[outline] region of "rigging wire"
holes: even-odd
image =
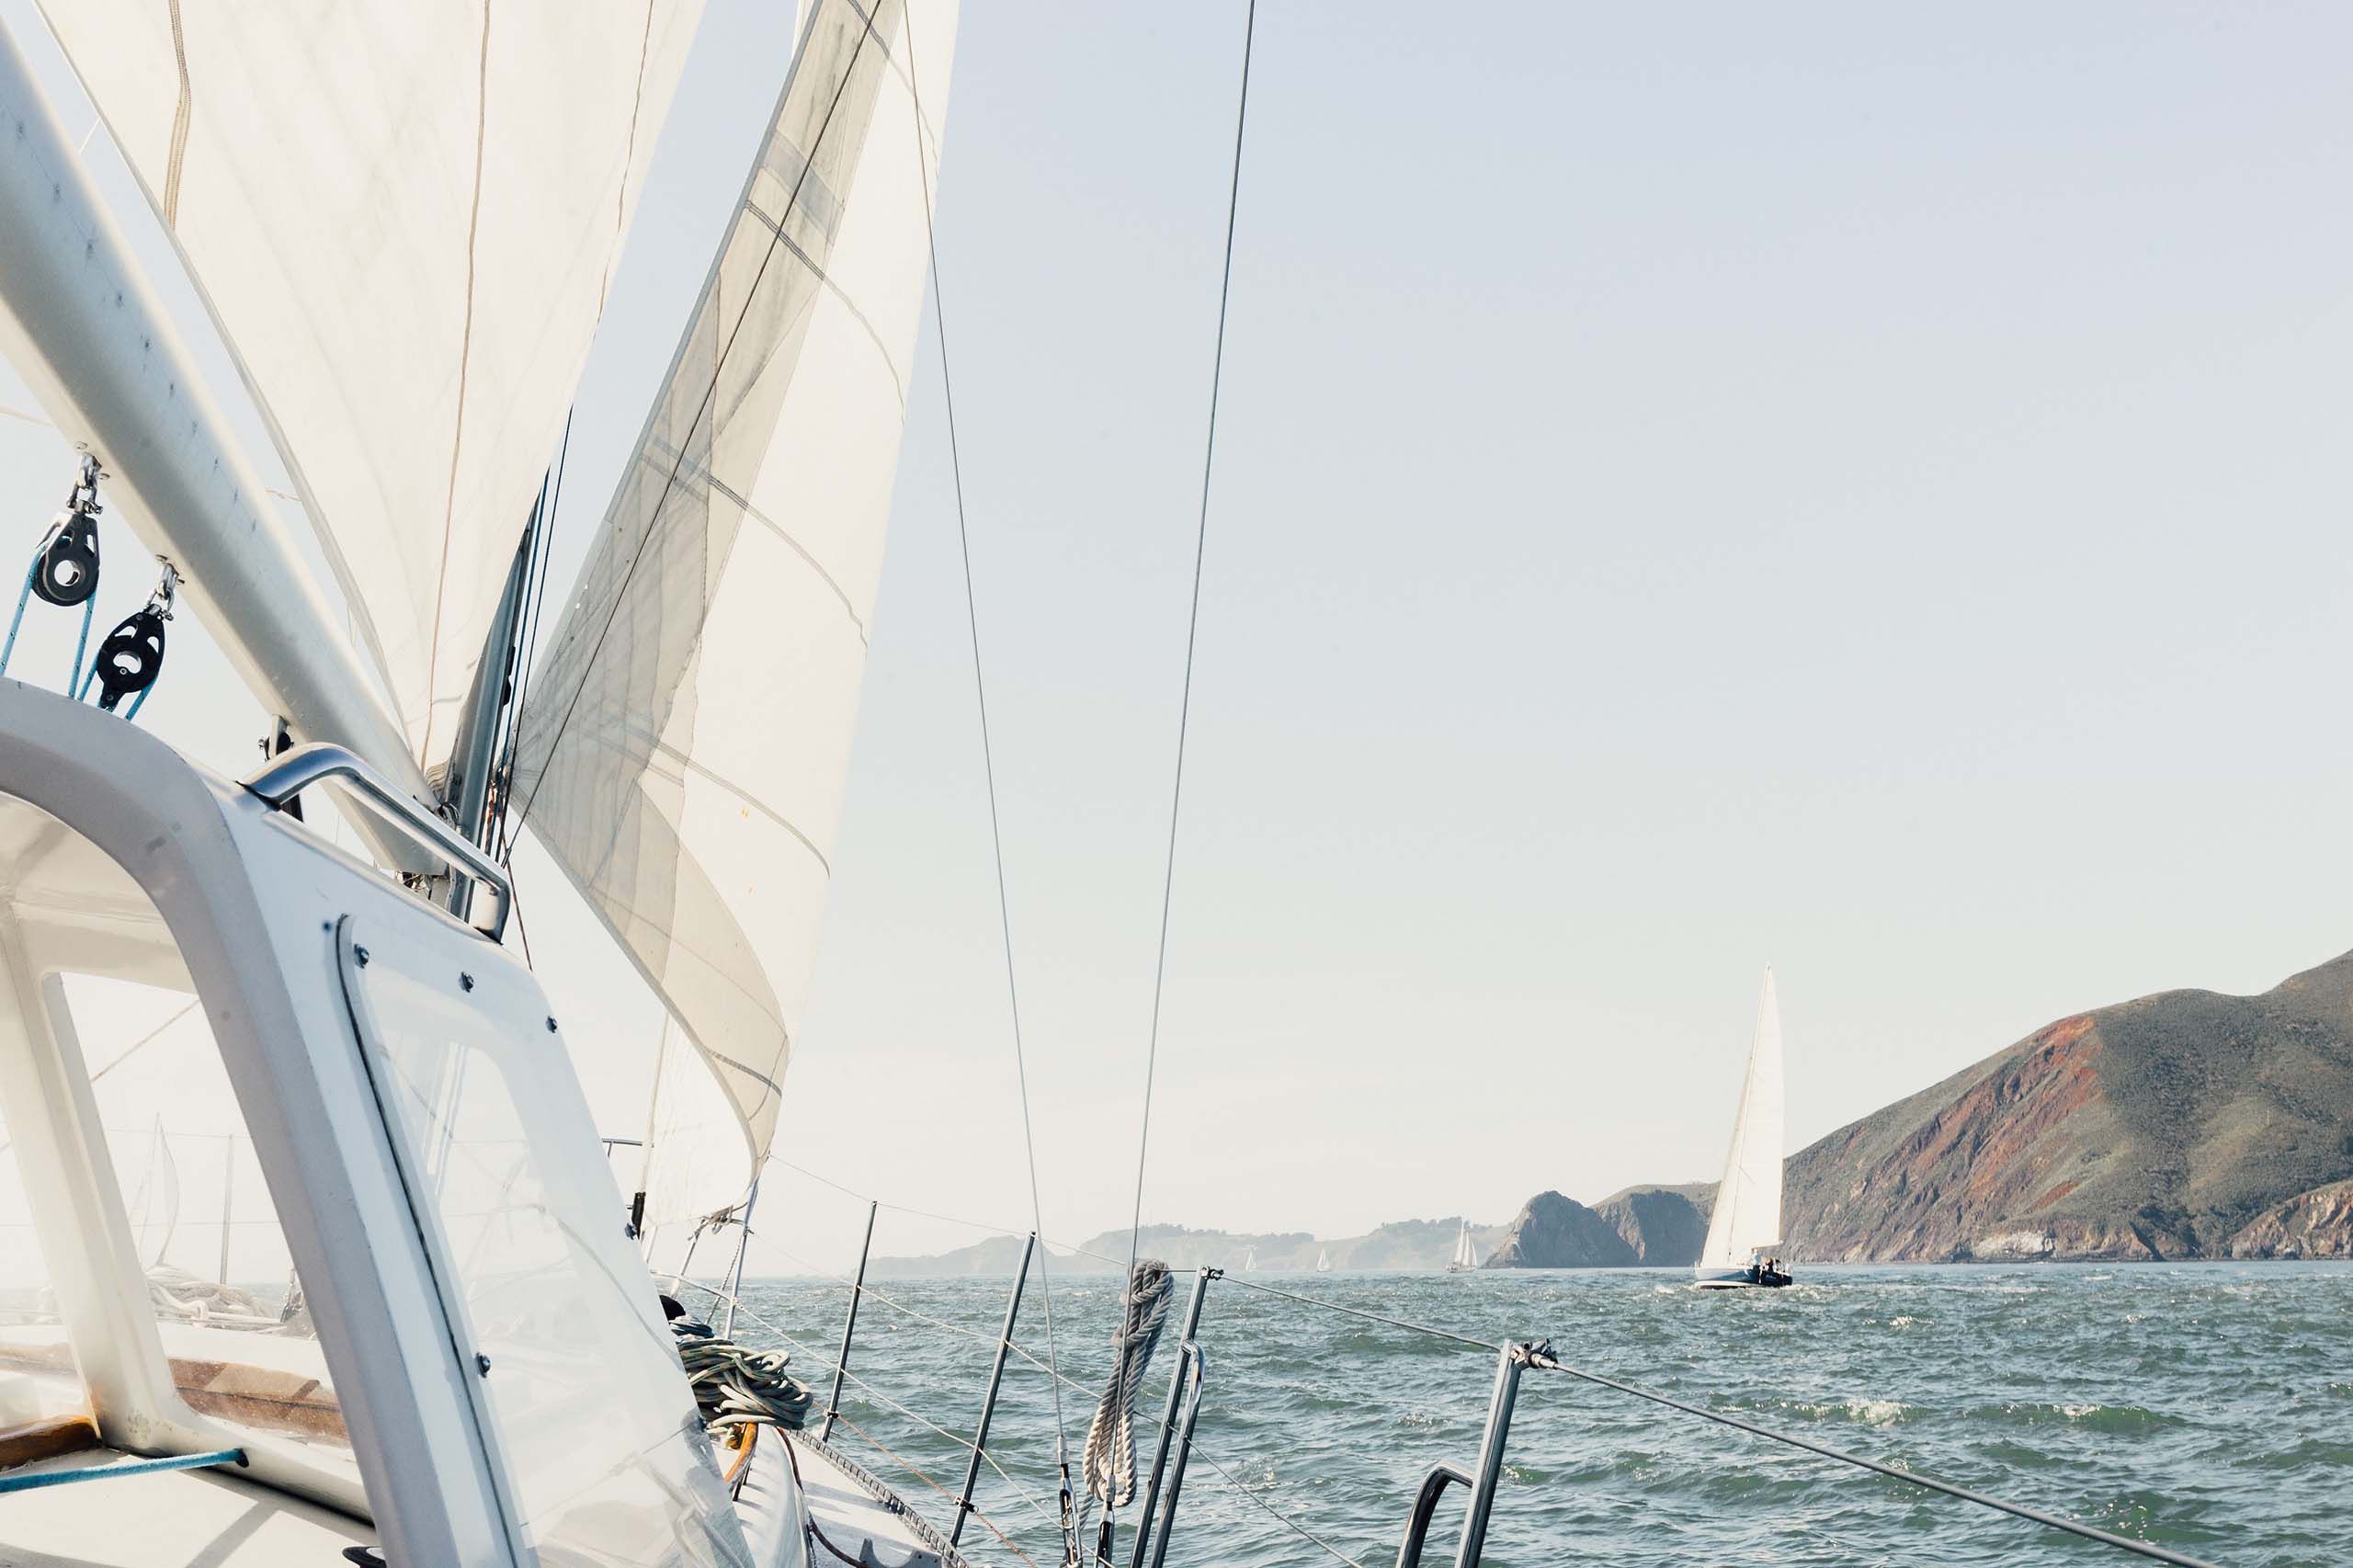
[[[1260,1495],[1257,1491],[1234,1476],[1197,1441],[1191,1448],[1192,1456],[1203,1460],[1238,1494],[1266,1513],[1275,1521],[1349,1568],[1366,1568],[1362,1564],[1279,1510]]]
[[[907,70],[937,338],[974,679],[1006,983],[1034,1231],[1044,1232],[1031,1107],[1020,1022],[1015,959],[972,569],[968,518],[952,391],[952,378],[931,194],[931,174],[926,159],[911,12],[902,14],[907,31]],[[1046,1329],[1057,1461],[1061,1477],[1061,1520],[1067,1563],[1078,1561],[1049,1256],[1042,1248],[1038,1260]]]
[[[1358,1318],[1491,1353],[1499,1353],[1504,1346],[1443,1329],[1388,1316],[1332,1301],[1299,1294],[1230,1274],[1220,1274],[1220,1278],[1237,1286],[1314,1307],[1338,1314]]]
[[[1790,1434],[1766,1427],[1712,1409],[1677,1400],[1658,1391],[1616,1380],[1561,1362],[1546,1349],[1531,1353],[1528,1364],[1538,1369],[1553,1371],[1820,1456],[2144,1557],[2184,1568],[2214,1568],[2211,1563],[2153,1543],[2118,1535],[2074,1520],[1951,1483],[1918,1471],[1877,1461]]]
[[[1217,327],[1214,350],[1176,746],[1137,1159],[1129,1265],[1131,1278],[1137,1256],[1163,997],[1181,804],[1182,785],[1198,636],[1200,593],[1214,463],[1217,420],[1230,300],[1252,50],[1254,41],[1256,0],[1248,1],[1239,89]]]
[[[896,1203],[848,1187],[813,1169],[770,1153],[767,1163],[783,1166],[844,1195],[897,1213],[954,1225],[988,1234],[1020,1240],[1029,1233],[1008,1227]],[[1118,1267],[1122,1260],[1041,1233],[1039,1240],[1071,1255],[1093,1259]]]

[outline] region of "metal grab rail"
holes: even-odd
[[[492,888],[497,898],[495,914],[486,931],[493,940],[500,940],[514,898],[508,872],[421,802],[400,792],[354,751],[326,743],[311,743],[283,753],[243,782],[243,787],[274,810],[281,810],[302,790],[331,778],[344,783],[375,810],[377,815],[415,843],[441,858],[453,869]]]
[[[1206,1379],[1206,1355],[1196,1342],[1189,1339],[1180,1344],[1178,1373],[1180,1379],[1188,1367],[1192,1374],[1181,1422],[1177,1431],[1175,1460],[1167,1477],[1165,1495],[1156,1530],[1153,1532],[1151,1568],[1164,1568],[1191,1449]],[[1139,1543],[1147,1521],[1139,1519]]]
[[[1172,1374],[1154,1454],[1137,1521],[1129,1568],[1146,1568],[1147,1553],[1154,1529],[1154,1511],[1160,1495],[1172,1433],[1177,1420],[1187,1363],[1183,1349],[1194,1346],[1209,1282],[1224,1275],[1222,1270],[1204,1267],[1198,1270],[1179,1337],[1180,1356]],[[1189,1411],[1185,1427],[1188,1444],[1191,1428]],[[1173,1507],[1166,1512],[1173,1520]]]
[[[1449,1484],[1460,1484],[1471,1493],[1454,1560],[1457,1568],[1476,1568],[1481,1560],[1521,1375],[1529,1365],[1550,1362],[1550,1342],[1509,1344],[1499,1348],[1495,1381],[1475,1473],[1444,1460],[1433,1466],[1421,1482],[1400,1543],[1396,1568],[1419,1568],[1428,1530],[1442,1494]]]
[[[1468,1489],[1476,1486],[1472,1474],[1449,1461],[1439,1461],[1427,1471],[1418,1491],[1400,1546],[1395,1568],[1419,1568],[1427,1534],[1445,1488],[1449,1484],[1459,1484]]]
[[[1551,1345],[1549,1341],[1506,1345],[1499,1353],[1487,1424],[1455,1561],[1456,1568],[1476,1568],[1483,1551],[1521,1375],[1537,1358],[1551,1358]]]

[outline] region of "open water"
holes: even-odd
[[[1493,1341],[1550,1337],[1561,1359],[1883,1461],[1916,1470],[2236,1568],[2353,1562],[2353,1264],[1814,1267],[1785,1291],[1694,1292],[1682,1273],[1652,1270],[1251,1277],[1257,1282]],[[2085,1564],[2141,1560],[1566,1378],[1531,1370],[1520,1392],[1485,1561],[1490,1563]],[[1388,1568],[1415,1486],[1433,1462],[1474,1460],[1495,1369],[1489,1352],[1317,1310],[1227,1280],[1211,1285],[1202,1326],[1207,1391],[1168,1562],[1239,1568],[1351,1561]],[[972,1278],[876,1283],[861,1310],[837,1440],[938,1520],[960,1478],[1011,1280]],[[984,1467],[977,1498],[991,1526],[967,1529],[976,1562],[1059,1563],[1051,1384],[1017,1355],[988,1447],[1011,1481]],[[789,1346],[824,1405],[847,1291],[836,1282],[779,1279],[748,1285],[740,1340]],[[1108,1363],[1118,1284],[1106,1278],[1056,1277],[1051,1297],[1065,1389],[1062,1412],[1074,1467]],[[1137,1421],[1145,1465],[1175,1345],[1172,1331],[1154,1366]],[[1044,1306],[1033,1275],[1016,1341],[1046,1359]],[[1443,1504],[1426,1562],[1450,1562],[1461,1492]]]

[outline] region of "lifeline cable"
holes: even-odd
[[[2152,1543],[2137,1540],[1912,1471],[1894,1467],[1677,1399],[1657,1390],[1611,1378],[1562,1362],[1547,1347],[1531,1349],[1528,1364],[1535,1369],[1553,1371],[1865,1470],[2180,1568],[2216,1568],[2212,1563]],[[1226,1276],[1236,1286],[1334,1312],[1419,1334],[1475,1349],[1500,1354],[1504,1346],[1438,1328],[1293,1292],[1239,1277]]]
[[[1172,796],[1139,1143],[1128,1271],[1131,1278],[1139,1250],[1141,1215],[1165,976],[1185,756],[1197,641],[1200,591],[1213,470],[1217,418],[1230,297],[1252,47],[1255,35],[1255,0],[1250,0],[1246,16],[1220,300],[1208,420]]]
[[[2071,1519],[1847,1452],[1674,1398],[1661,1392],[1562,1363],[1546,1349],[1530,1353],[1529,1365],[1539,1369],[1554,1371],[1858,1468],[2180,1568],[2216,1568],[2210,1562],[2152,1543],[2117,1535]]]

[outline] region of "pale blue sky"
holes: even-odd
[[[2256,990],[2353,946],[2343,816],[2347,375],[2353,358],[2353,16],[2336,6],[1488,7],[1269,3],[1261,7],[1147,1218],[1341,1233],[1409,1215],[1503,1220],[1533,1191],[1712,1177],[1726,1138],[1759,968],[1780,971],[1793,1148],[2077,1008],[2177,984]],[[1129,1202],[1242,14],[1220,6],[965,9],[938,216],[1049,1231],[1074,1237],[1124,1221]],[[829,920],[780,1151],[895,1201],[1018,1224],[1027,1212],[933,336],[926,326]],[[749,0],[713,0],[582,398],[563,524],[575,557],[643,411],[780,74],[786,27]],[[795,1250],[835,1260],[851,1206],[797,1176],[763,1201]],[[642,1021],[582,963],[545,966],[560,1004],[624,1044]],[[888,1217],[878,1247],[922,1251],[965,1236]],[[57,483],[18,463],[28,538]]]

